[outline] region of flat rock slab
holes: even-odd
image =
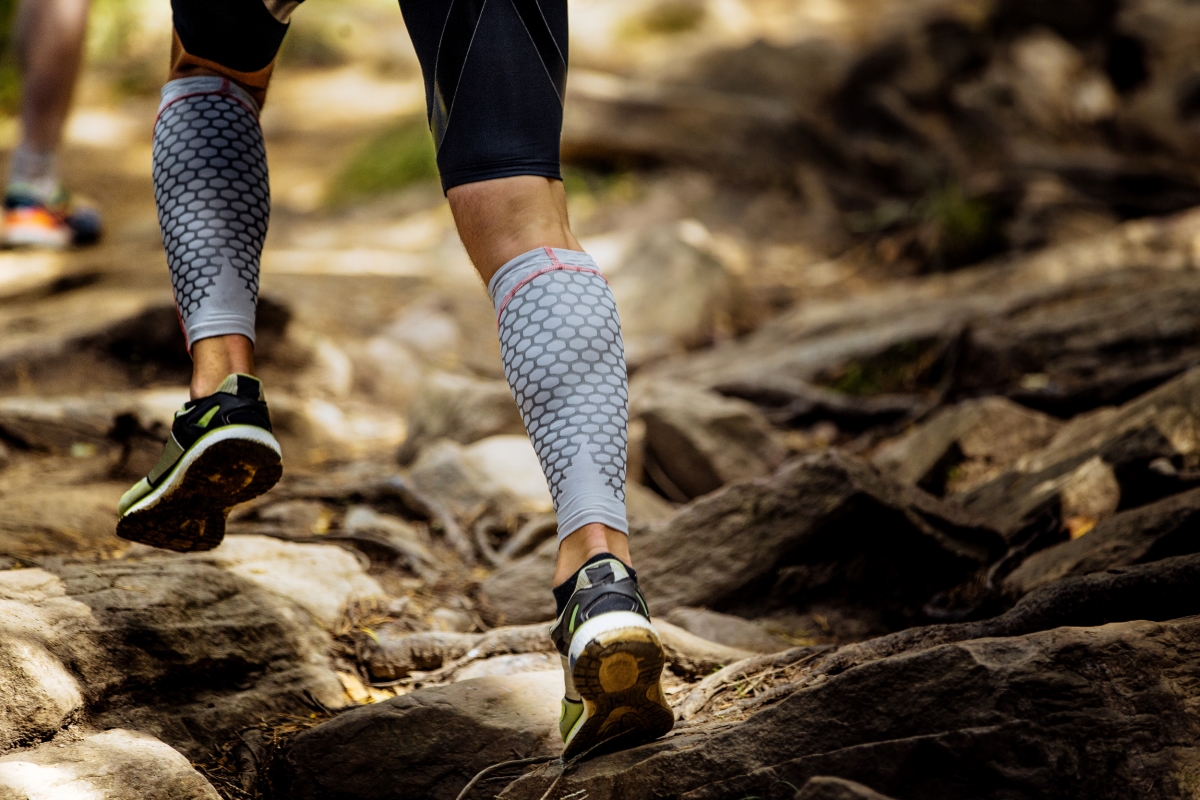
[[[351,710],[298,736],[286,758],[292,782],[290,797],[305,800],[443,800],[454,797],[481,769],[511,759],[557,754],[561,749],[557,728],[563,685],[560,671],[546,671],[527,674],[479,678],[446,686],[424,689],[384,702]]]
[[[326,628],[336,624],[350,603],[380,597],[385,593],[375,580],[367,575],[353,554],[335,545],[295,543],[259,535],[228,535],[215,550],[189,557],[197,561],[211,563],[294,603],[308,612]]]
[[[834,776],[862,783],[885,795],[933,800],[1010,799],[1123,800],[1131,796],[1188,797],[1188,783],[1200,762],[1200,619],[1193,617],[1165,623],[1138,621],[1091,628],[1061,628],[1019,637],[972,640],[871,662],[837,675],[821,677],[736,727],[718,732],[698,731],[581,764],[564,773],[551,768],[516,781],[499,795],[506,800],[538,800],[556,778],[555,797],[586,793],[589,800],[638,800],[649,798],[794,800],[797,787],[816,776]]]
[[[0,758],[0,800],[220,800],[218,793],[191,765],[183,755],[153,737],[127,730],[114,729],[73,741],[64,738]]]

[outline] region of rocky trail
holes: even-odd
[[[155,462],[189,373],[158,236],[148,164],[154,97],[113,91],[113,59],[94,61],[71,127],[66,170],[107,212],[109,234],[94,250],[0,253],[0,800],[470,800],[1132,798],[1200,799],[1200,262],[1197,79],[1185,57],[1200,40],[1200,17],[1186,1],[1061,2],[709,2],[577,1],[565,143],[573,221],[617,295],[631,368],[629,503],[635,563],[669,657],[665,685],[678,724],[654,744],[562,763],[557,730],[562,674],[549,638],[555,524],[548,491],[501,370],[492,312],[418,152],[391,185],[363,187],[362,175],[392,174],[377,154],[404,152],[424,97],[399,16],[390,5],[357,0],[301,12],[264,116],[276,209],[263,267],[258,360],[286,463],[276,489],[233,513],[226,542],[211,552],[177,555],[115,538],[117,498]],[[162,13],[146,4],[127,59],[161,33]]]

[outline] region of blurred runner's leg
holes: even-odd
[[[429,116],[443,185],[464,244],[495,302],[505,371],[546,476],[558,516],[560,545],[555,578],[558,618],[551,633],[563,659],[566,688],[560,725],[568,757],[602,746],[629,746],[670,731],[674,721],[659,684],[664,656],[630,562],[625,505],[627,382],[619,319],[610,288],[570,230],[560,172],[559,147],[567,69],[567,0],[400,0],[425,78]]]
[[[100,232],[100,216],[93,210],[75,206],[59,182],[58,153],[83,54],[90,0],[21,0],[16,19],[16,46],[23,83],[21,103],[21,140],[13,154],[5,200],[5,238],[8,245],[56,247],[94,242]]]
[[[252,375],[260,259],[270,213],[267,161],[258,115],[293,4],[266,5],[260,0],[173,0],[174,30],[170,79],[164,88],[154,133],[153,172],[159,219],[178,311],[194,362],[190,401],[176,415],[164,455],[152,471],[121,498],[118,534],[128,539],[175,550],[203,550],[217,546],[223,537],[228,510],[270,489],[281,475],[281,451],[272,431],[261,382]]]

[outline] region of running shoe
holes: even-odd
[[[566,687],[559,728],[565,745],[564,760],[586,753],[631,747],[669,733],[674,724],[674,716],[665,699],[660,680],[665,658],[660,639],[651,625],[648,608],[633,576],[620,560],[610,557],[591,561],[579,572],[571,598],[551,629],[551,636],[563,660]]]
[[[189,402],[176,414],[164,454],[148,476],[132,487],[120,500],[117,535],[128,540],[181,552],[209,550],[217,546],[224,536],[226,515],[232,507],[267,492],[282,476],[281,450],[272,430],[260,380],[240,373],[228,376],[213,395]]]
[[[66,191],[60,188],[48,201],[31,189],[25,189],[20,183],[8,186],[4,202],[4,241],[10,247],[37,247],[60,249],[72,245],[86,245],[98,241],[102,228],[101,217],[94,209],[76,203]]]

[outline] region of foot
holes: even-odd
[[[580,570],[571,597],[550,632],[563,661],[566,689],[559,728],[565,744],[564,760],[605,745],[604,749],[627,748],[661,736],[671,730],[675,721],[660,685],[665,658],[661,643],[650,622],[648,608],[635,580],[623,563],[614,557],[591,561]]]
[[[4,201],[4,241],[10,247],[37,247],[60,249],[72,245],[92,244],[99,238],[102,226],[99,214],[93,209],[75,203],[67,192],[61,188],[48,200],[34,191],[24,191],[21,184],[9,185]]]
[[[164,454],[148,476],[137,483],[120,499],[117,535],[128,540],[177,551],[202,551],[217,547],[224,535],[226,514],[232,507],[265,493],[279,480],[282,472],[280,446],[273,435],[260,380],[245,374],[229,375],[213,395],[188,402],[176,415]]]

